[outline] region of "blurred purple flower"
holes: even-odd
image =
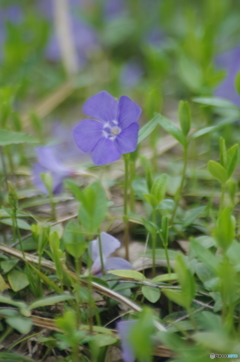
[[[65,178],[70,177],[75,175],[76,173],[65,166],[58,160],[55,146],[49,146],[43,147],[36,148],[36,150],[38,161],[33,167],[33,183],[40,191],[44,193],[48,193],[48,192],[41,178],[41,173],[50,173],[52,177],[53,183],[53,193],[56,194],[61,192],[63,187],[63,182]]]
[[[131,264],[126,260],[122,258],[117,257],[113,257],[109,258],[112,253],[121,246],[121,243],[115,238],[111,235],[101,231],[101,241],[103,258],[104,266],[105,271],[114,270],[131,269]],[[93,260],[93,264],[91,268],[93,274],[96,275],[101,276],[101,265],[99,245],[99,239],[93,239],[89,244],[89,254],[92,260]]]
[[[79,65],[84,65],[90,54],[92,52],[98,48],[99,44],[99,40],[97,34],[92,27],[80,19],[78,12],[84,5],[83,1],[70,0],[69,4],[70,10],[70,19],[71,31],[73,39],[76,49],[78,55]],[[53,62],[58,62],[61,58],[61,53],[59,43],[54,28],[52,28],[50,37],[46,49],[46,58]],[[53,10],[52,1],[46,0],[42,0],[39,4],[40,9],[44,14],[52,22],[53,16]]]
[[[143,75],[144,71],[140,64],[136,61],[134,60],[130,60],[124,65],[120,73],[120,83],[124,86],[128,87],[129,88],[133,87],[137,85],[141,79]]]
[[[135,361],[135,357],[133,351],[133,350],[129,342],[129,336],[132,326],[137,322],[134,320],[130,320],[132,321],[119,321],[117,324],[117,330],[119,335],[121,339],[122,353],[122,358],[124,362],[133,362]]]
[[[136,103],[126,96],[121,96],[119,102],[106,91],[102,91],[88,99],[83,106],[83,112],[87,115],[100,121],[92,119],[86,119],[82,121],[74,127],[73,132],[74,138],[78,147],[85,152],[91,152],[94,164],[99,166],[113,162],[119,159],[121,155],[135,151],[137,144],[139,126],[138,123],[142,110]]]
[[[106,21],[114,20],[115,19],[119,17],[121,17],[127,14],[127,10],[126,3],[123,1],[125,0],[105,0],[103,6],[103,10]]]
[[[225,78],[215,91],[215,96],[229,100],[239,107],[240,105],[240,97],[235,88],[235,78],[237,74],[240,70],[240,47],[236,47],[228,51],[219,55],[216,59],[216,65],[220,68],[226,70],[226,76]]]
[[[81,156],[81,161],[86,162],[88,161],[91,162],[90,155],[80,151],[73,139],[72,130],[67,127],[59,122],[55,122],[52,128],[52,132],[54,137],[54,141],[58,142],[54,145],[55,149],[55,153],[57,156],[58,161],[63,163],[71,161],[71,162],[74,161],[78,160],[78,164],[79,162],[79,153]]]

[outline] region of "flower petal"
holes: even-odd
[[[54,146],[43,146],[45,147],[40,147],[36,148],[36,151],[39,164],[43,167],[46,168],[50,171],[62,173],[66,173],[66,175],[71,173],[71,171],[60,162],[58,160],[56,154],[56,147]]]
[[[119,101],[118,118],[119,125],[122,129],[126,128],[131,124],[138,121],[142,112],[142,109],[134,102],[131,99],[126,96],[121,96]]]
[[[76,125],[73,129],[73,134],[75,141],[77,145],[80,149],[81,150],[85,152],[91,152],[98,142],[102,135],[103,125],[95,120],[85,119]]]
[[[103,122],[110,122],[117,119],[118,105],[118,103],[115,98],[111,96],[108,92],[104,91],[102,91],[91,97],[87,100],[83,106],[83,112],[87,115]]]
[[[113,253],[116,249],[120,247],[121,243],[115,238],[109,234],[105,233],[106,232],[101,232],[101,241],[102,247],[103,261],[105,266],[105,261],[108,256]],[[99,243],[98,239],[95,239],[89,243],[89,254],[94,263],[93,264],[91,268],[92,271],[95,275],[101,271],[101,263],[100,256]]]
[[[124,362],[133,362],[135,361],[135,357],[133,351],[133,350],[129,341],[129,335],[131,331],[131,329],[134,325],[137,322],[134,320],[130,321],[121,321],[117,323],[117,327],[118,333],[121,339],[122,353],[122,358]]]
[[[55,173],[50,171],[39,164],[38,163],[33,166],[33,171],[32,169],[33,175],[33,183],[35,186],[37,188],[43,193],[47,194],[48,192],[41,178],[41,174],[44,173],[51,173],[51,174],[53,181],[53,193],[56,194],[60,193],[62,190],[63,185],[63,181],[66,176],[64,176],[61,174]]]
[[[96,145],[92,151],[92,157],[94,164],[99,166],[113,162],[119,159],[121,155],[120,151],[113,140],[103,137],[102,137]]]
[[[105,263],[105,271],[108,272],[110,270],[118,270],[132,269],[131,266],[131,264],[126,260],[122,258],[118,257],[111,257],[113,258],[108,258]]]
[[[105,232],[101,232],[101,235],[102,251],[104,259],[105,259],[116,250],[116,249],[120,247],[121,245],[120,241],[111,235]],[[89,243],[89,253],[92,260],[95,261],[100,255],[98,239],[95,239]]]
[[[120,153],[123,154],[135,151],[137,146],[138,136],[139,125],[135,122],[130,125],[130,126],[126,128],[116,137],[115,142],[116,145]]]

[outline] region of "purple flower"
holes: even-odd
[[[75,126],[73,130],[74,138],[78,147],[85,152],[91,152],[94,164],[99,166],[113,162],[119,159],[121,155],[135,151],[137,144],[139,126],[138,123],[141,113],[141,108],[127,96],[121,96],[119,102],[106,91],[102,91],[88,99],[83,106],[83,113],[95,119],[85,119]]]
[[[133,351],[133,350],[129,342],[129,337],[131,330],[131,329],[136,322],[135,320],[130,320],[132,321],[121,321],[117,323],[117,327],[118,333],[121,339],[122,353],[122,358],[124,362],[133,362],[135,361],[135,357]]]
[[[99,46],[99,42],[97,34],[92,26],[83,21],[78,15],[84,6],[83,1],[79,1],[71,0],[69,4],[70,15],[69,13],[70,28],[74,43],[77,52],[79,65],[82,66],[85,64],[90,54],[96,50]],[[48,43],[46,47],[46,57],[49,61],[56,62],[61,59],[61,52],[59,42],[54,27],[52,26],[50,37]],[[52,1],[46,0],[42,0],[38,5],[38,7],[49,20],[53,23],[54,14]]]
[[[53,190],[52,190],[54,194],[60,193],[62,191],[63,183],[64,179],[71,176],[75,175],[74,171],[69,169],[58,160],[56,153],[56,146],[48,146],[46,147],[42,147],[36,148],[36,150],[38,161],[33,167],[33,183],[40,191],[44,193],[48,193],[48,192],[41,178],[41,173],[50,173],[52,177],[53,183]]]
[[[233,102],[236,106],[240,107],[240,97],[235,88],[235,78],[237,74],[240,70],[240,47],[236,47],[218,56],[216,60],[216,63],[219,68],[225,69],[227,74],[225,78],[215,91],[215,96],[229,100]]]
[[[112,253],[121,246],[121,242],[109,234],[105,233],[106,232],[101,232],[101,241],[103,258],[104,266],[105,271],[114,270],[131,269],[130,263],[124,259],[118,257],[114,257],[108,258]],[[89,252],[90,256],[93,261],[93,264],[91,268],[93,274],[101,277],[101,264],[99,246],[99,239],[94,239],[89,244]]]
[[[128,61],[123,67],[120,73],[120,84],[127,87],[128,89],[133,87],[137,85],[140,81],[142,78],[144,71],[141,65],[136,61],[132,59],[133,60]]]

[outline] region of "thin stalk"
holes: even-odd
[[[174,209],[172,215],[171,219],[170,220],[170,224],[173,224],[175,216],[178,206],[179,203],[181,198],[182,191],[185,179],[187,164],[188,149],[188,145],[187,144],[184,148],[184,163],[182,173],[180,186],[178,190],[178,195],[176,200]]]
[[[130,161],[130,208],[131,212],[135,213],[135,198],[133,189],[131,185],[132,185],[132,182],[134,178],[135,172],[135,161]]]
[[[226,186],[225,182],[224,184],[222,184],[221,188],[221,192],[220,205],[219,214],[222,210],[224,205],[224,199],[226,187]]]
[[[124,155],[125,176],[124,185],[124,213],[123,217],[124,227],[124,237],[125,255],[125,259],[128,260],[129,260],[129,235],[128,216],[128,192],[129,172],[129,154],[125,154],[127,155]]]
[[[153,277],[155,277],[156,273],[156,238],[156,232],[155,230],[152,234],[152,264],[152,269]],[[155,225],[156,223],[156,210],[154,207],[152,215],[152,220]]]
[[[99,232],[98,240],[99,250],[100,255],[101,269],[103,275],[105,275],[104,262],[103,257],[102,244],[101,237],[101,233]]]
[[[169,257],[168,248],[166,244],[167,243],[163,243],[164,248],[167,262],[167,268],[169,276],[171,275],[171,267]],[[169,314],[172,313],[172,302],[169,298],[168,300],[168,306]],[[171,286],[172,282],[172,281],[170,280],[169,282]]]
[[[9,168],[11,175],[14,176],[15,180],[16,183],[16,179],[15,170],[14,163],[12,157],[12,153],[10,151],[9,147],[5,147],[5,152],[8,160]]]
[[[50,203],[51,207],[51,212],[52,220],[55,221],[56,219],[56,209],[55,204],[53,199],[53,195],[52,190],[49,194]]]
[[[77,327],[78,329],[81,322],[81,301],[80,294],[77,289],[76,296],[76,321]],[[75,258],[75,264],[76,270],[77,280],[79,283],[80,286],[80,270],[79,259],[77,258]]]
[[[8,184],[7,182],[8,178],[6,165],[4,155],[4,148],[2,147],[0,147],[0,151],[1,159],[2,166],[4,177],[4,181],[6,190],[8,190]]]

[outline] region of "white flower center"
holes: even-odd
[[[103,132],[102,130],[104,137],[105,137],[109,139],[114,140],[121,131],[121,129],[118,125],[118,121],[117,120],[113,120],[113,121],[105,123],[104,127],[103,128]]]
[[[115,136],[119,134],[121,131],[121,129],[117,126],[113,127],[111,129],[111,135]]]

